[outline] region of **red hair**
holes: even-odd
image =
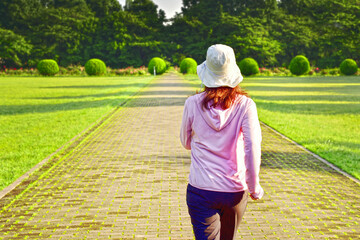
[[[238,86],[234,87],[236,88],[227,87],[223,87],[211,88],[205,87],[204,93],[205,91],[206,95],[202,103],[203,104],[203,108],[208,109],[209,109],[209,107],[208,102],[213,101],[212,105],[210,106],[214,107],[221,106],[221,108],[225,110],[226,109],[230,108],[231,106],[235,101],[238,95],[243,95],[248,96],[248,94]]]

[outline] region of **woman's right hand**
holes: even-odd
[[[251,193],[250,196],[252,199],[253,200],[258,200],[260,198],[255,198]]]

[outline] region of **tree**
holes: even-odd
[[[115,68],[132,66],[137,67],[147,64],[152,57],[156,56],[160,56],[164,49],[161,45],[163,45],[163,42],[156,40],[153,29],[146,25],[138,16],[126,11],[118,11],[101,19],[97,19],[95,23],[95,30],[91,33],[82,41],[80,46],[82,54],[85,58],[99,58],[105,61],[108,66]]]
[[[42,5],[46,8],[60,8],[76,9],[77,11],[84,12],[88,11],[88,8],[86,3],[85,0],[41,0]]]
[[[40,1],[36,0],[0,0],[0,26],[1,26],[7,29],[12,30],[15,32],[21,32],[27,29],[29,25],[28,21],[29,19],[37,16],[39,12],[42,8]]]
[[[61,65],[66,66],[72,63],[77,63],[83,60],[81,56],[77,55],[81,39],[85,37],[84,33],[88,31],[86,24],[91,21],[91,13],[85,14],[77,11],[76,8],[67,8],[60,7],[56,8],[43,8],[36,18],[31,19],[27,35],[34,47],[32,52],[32,56],[35,61],[44,58],[48,58],[55,59]]]
[[[249,1],[240,1],[200,0],[196,1],[184,0],[183,15],[178,15],[173,19],[173,23],[169,29],[171,40],[175,42],[180,46],[178,55],[182,53],[193,58],[198,62],[204,61],[206,50],[210,45],[218,43],[223,43],[235,48],[236,55],[238,61],[246,57],[254,57],[262,66],[271,66],[277,63],[276,57],[281,51],[281,43],[272,37],[269,32],[267,16],[263,14],[266,12],[266,4],[272,5],[274,1],[255,1],[250,3]],[[251,17],[258,15],[262,17]]]
[[[359,36],[360,32],[360,5],[359,1],[353,0],[346,1],[346,3],[342,1],[337,0],[335,1],[325,1],[315,2],[313,8],[315,13],[311,12],[312,16],[315,20],[314,30],[319,33],[319,37],[317,41],[317,44],[319,48],[317,58],[316,56],[317,66],[324,68],[329,68],[338,67],[345,58],[350,58],[359,60],[360,44],[360,40]]]
[[[133,0],[130,5],[125,7],[125,10],[135,15],[140,19],[148,26],[154,28],[154,30],[158,29],[162,27],[165,20],[165,14],[163,10],[158,11],[158,6],[151,1],[152,0]]]
[[[360,7],[359,0],[246,0],[183,0],[182,12],[178,14],[166,25],[167,20],[164,12],[152,0],[128,0],[124,12],[117,0],[0,0],[0,27],[11,31],[3,35],[2,39],[16,38],[15,47],[10,48],[7,54],[7,62],[20,63],[29,52],[28,61],[30,65],[43,58],[54,58],[63,66],[71,64],[84,64],[89,58],[100,58],[112,67],[145,66],[152,57],[160,56],[169,60],[176,64],[185,57],[192,57],[198,62],[205,60],[206,50],[211,44],[222,43],[229,45],[235,49],[237,61],[249,56],[256,59],[261,66],[287,65],[294,56],[301,54],[307,56],[311,64],[324,68],[338,66],[343,59],[348,58],[359,60],[360,44]]]
[[[7,66],[16,65],[20,65],[24,64],[22,58],[27,55],[30,54],[31,48],[32,50],[32,45],[27,42],[24,37],[16,34],[13,31],[0,28],[0,60],[3,60]]]
[[[96,17],[101,18],[112,14],[116,12],[118,12],[122,10],[122,8],[118,1],[116,0],[86,0],[86,3],[93,13],[94,12]]]
[[[302,17],[286,14],[283,12],[278,12],[274,22],[272,23],[270,35],[272,38],[277,40],[281,44],[282,48],[277,57],[277,59],[280,65],[288,65],[293,57],[297,55],[304,55],[310,59],[310,62],[313,62],[316,57],[318,52],[317,47],[318,49],[317,41],[318,37],[318,33],[315,31],[313,31],[314,22],[311,18],[307,17]]]
[[[235,50],[237,61],[241,60],[248,57],[254,58],[262,66],[274,66],[278,64],[277,57],[281,52],[282,50],[280,42],[273,38],[266,27],[266,20],[262,19],[249,17],[244,14],[240,18],[232,16],[226,13],[224,13],[221,20],[214,31],[217,32],[218,39],[220,37],[221,41],[234,48]]]

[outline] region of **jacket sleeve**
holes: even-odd
[[[191,150],[191,137],[192,129],[191,127],[192,123],[192,119],[190,118],[189,111],[189,103],[188,99],[185,103],[183,114],[181,127],[180,134],[180,139],[182,144],[185,149],[190,150]]]
[[[262,141],[260,125],[258,118],[256,106],[253,100],[250,99],[250,103],[247,108],[243,121],[242,125],[242,129],[244,138],[246,175],[246,182],[248,186],[249,191],[252,196],[259,199],[263,196],[264,192],[259,182],[259,175],[261,160],[261,139]]]

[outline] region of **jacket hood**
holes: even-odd
[[[198,95],[197,102],[196,106],[199,108],[199,111],[201,115],[207,124],[212,128],[217,131],[220,131],[228,125],[237,114],[240,110],[239,104],[240,102],[244,97],[245,96],[240,95],[235,101],[230,108],[224,110],[219,105],[215,108],[211,106],[212,102],[208,102],[209,110],[203,108],[202,102],[205,96],[205,93],[203,93]]]

